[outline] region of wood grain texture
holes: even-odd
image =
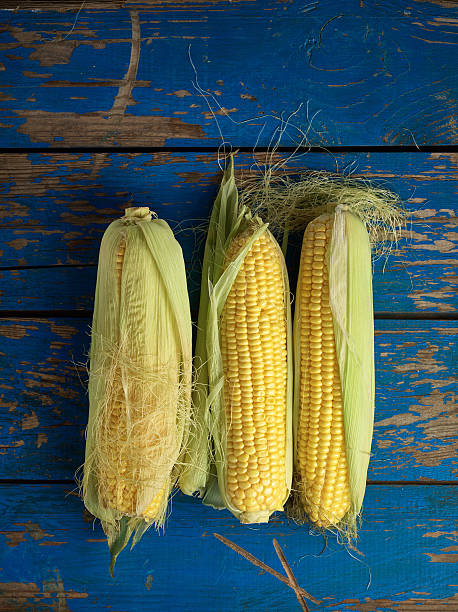
[[[0,478],[51,479],[72,479],[77,467],[82,464],[84,453],[84,430],[87,422],[86,363],[89,346],[89,319],[2,319],[0,327]],[[376,326],[376,424],[368,479],[409,481],[425,479],[450,480],[456,475],[458,449],[456,403],[456,348],[454,342],[458,330],[456,322],[418,321],[377,321]]]
[[[310,610],[359,611],[457,610],[455,562],[457,557],[455,516],[457,500],[452,487],[369,486],[366,494],[363,523],[357,547],[348,551],[329,536],[325,551],[323,537],[309,534],[309,529],[286,521],[283,514],[277,514],[271,523],[253,528],[242,525],[226,511],[220,512],[202,506],[199,500],[176,495],[164,536],[148,532],[132,552],[125,550],[118,559],[114,581],[108,574],[108,549],[102,531],[83,510],[82,502],[64,485],[28,485],[22,488],[1,485],[0,550],[0,606],[2,610],[115,610],[120,612],[216,610],[220,612],[238,610],[270,612],[289,612],[296,609],[294,592],[270,575],[262,573],[213,537],[214,531],[229,538],[277,570],[283,571],[272,546],[272,537],[278,540],[299,583],[322,602]],[[369,567],[372,579],[368,590]]]
[[[0,310],[88,309],[92,307],[99,244],[104,230],[111,221],[121,215],[126,205],[148,205],[173,226],[183,247],[188,269],[193,305],[197,304],[201,250],[205,224],[221,177],[214,154],[176,153],[136,154],[58,153],[52,154],[13,154],[0,156]],[[456,206],[458,156],[452,153],[366,153],[333,155],[311,152],[289,163],[292,172],[304,168],[347,171],[375,180],[399,193],[411,216],[404,237],[387,262],[383,259],[376,261],[374,269],[374,306],[376,311],[449,313],[457,310],[456,271],[458,264]],[[238,171],[244,171],[253,164],[253,155],[238,154]],[[293,250],[288,259],[293,275],[300,254]]]
[[[307,130],[311,144],[333,145],[418,144],[453,144],[457,142],[456,110],[457,84],[454,72],[457,58],[458,38],[456,9],[448,2],[411,2],[408,7],[400,1],[356,0],[303,3],[272,0],[210,1],[185,2],[41,3],[38,10],[4,10],[0,15],[3,22],[0,45],[1,146],[59,145],[63,146],[217,144],[220,136],[207,100],[218,118],[224,137],[236,146],[252,146],[259,135],[259,143],[267,146],[282,117],[298,110],[292,121],[300,130]],[[193,87],[194,74],[188,55],[189,43],[201,88],[206,92],[206,101]],[[300,133],[293,127],[284,133],[283,144],[291,144]]]

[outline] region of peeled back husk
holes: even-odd
[[[333,229],[329,253],[329,263],[330,303],[333,319],[337,358],[339,366],[343,401],[346,452],[350,490],[350,509],[343,522],[350,526],[350,532],[356,530],[356,519],[360,514],[365,492],[367,471],[370,458],[374,418],[375,391],[374,350],[374,322],[373,311],[371,249],[368,232],[365,225],[360,218],[342,206],[338,206],[335,212]]]

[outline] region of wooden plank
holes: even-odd
[[[374,438],[369,478],[384,480],[410,479],[419,480],[438,477],[440,471],[445,480],[454,479],[458,472],[458,416],[456,412],[457,388],[456,336],[458,332],[457,322],[419,321],[376,321],[375,335],[376,339],[376,410]]]
[[[219,611],[246,610],[264,612],[288,612],[297,608],[293,591],[268,574],[261,572],[213,537],[216,532],[237,543],[278,571],[284,572],[272,547],[272,537],[278,540],[300,585],[322,602],[312,610],[356,611],[423,610],[431,612],[456,610],[458,600],[456,596],[456,491],[451,486],[370,486],[367,490],[363,522],[357,547],[348,550],[329,536],[323,553],[324,539],[310,534],[307,526],[300,527],[277,514],[269,524],[251,528],[242,525],[226,511],[221,512],[202,506],[199,500],[178,495],[174,500],[172,513],[163,536],[149,531],[132,551],[124,551],[119,557],[114,580],[108,574],[108,553],[102,530],[83,510],[82,502],[69,492],[69,486],[51,485],[1,485],[1,537],[0,606],[2,610],[46,609],[79,611],[108,609],[126,612],[214,610]]]
[[[20,154],[0,156],[0,245],[0,310],[88,309],[92,307],[98,249],[102,234],[109,222],[120,215],[127,203],[151,206],[177,230],[177,237],[183,247],[191,281],[190,285],[195,305],[198,291],[201,245],[204,238],[203,228],[220,180],[220,172],[214,155],[189,153],[124,154]],[[374,305],[376,311],[406,312],[413,311],[452,312],[458,309],[456,286],[457,251],[456,194],[458,158],[456,154],[434,153],[367,153],[330,155],[315,153],[299,157],[287,165],[292,169],[354,170],[354,175],[371,178],[399,193],[411,215],[405,236],[386,263],[384,259],[374,262]],[[253,165],[253,155],[239,154],[237,158],[239,172]],[[297,263],[297,252],[292,252],[289,262],[293,273]]]
[[[12,320],[2,319],[0,326],[0,478],[35,479],[71,479],[77,467],[82,464],[84,451],[84,429],[87,423],[86,364],[89,345],[89,319],[36,319]],[[456,322],[416,321],[389,321],[377,320],[376,325],[376,422],[369,479],[383,481],[411,481],[420,479],[449,480],[456,474],[457,440],[457,418],[454,411],[456,388],[456,360],[454,356],[454,337],[458,331]]]
[[[46,144],[63,146],[200,145],[217,144],[221,137],[208,103],[218,119],[224,136],[236,146],[253,146],[259,135],[259,144],[267,145],[284,118],[297,110],[281,142],[291,145],[303,131],[314,145],[456,144],[457,134],[455,116],[457,85],[453,67],[458,41],[455,5],[447,2],[392,2],[348,0],[343,8],[338,0],[319,3],[279,2],[272,0],[201,0],[193,2],[69,3],[72,13],[66,12],[66,2],[49,4],[54,10],[5,10],[2,14],[4,25],[0,41],[1,146],[33,146]],[[188,54],[188,44],[206,100],[192,87],[195,76]]]

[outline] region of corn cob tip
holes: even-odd
[[[245,512],[240,515],[240,522],[244,524],[264,523],[268,523],[272,512],[271,510],[257,510],[259,511]],[[278,510],[284,510],[282,508]]]
[[[127,207],[125,211],[124,219],[132,219],[132,218],[150,221],[154,215],[155,218],[158,216],[147,207]]]

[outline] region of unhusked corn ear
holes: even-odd
[[[266,231],[254,241],[246,255],[230,290],[223,308],[220,322],[221,350],[224,374],[224,402],[226,437],[226,465],[224,486],[229,504],[239,512],[241,522],[267,522],[272,512],[283,509],[289,490],[287,471],[288,438],[287,431],[288,362],[287,357],[287,316],[283,256],[271,233]],[[226,268],[233,262],[250,237],[250,233],[243,233],[231,241],[226,256]]]
[[[372,437],[374,397],[373,328],[370,245],[366,229],[360,219],[343,207],[338,207],[334,213],[322,215],[308,225],[304,234],[297,291],[294,329],[296,374],[295,391],[295,470],[300,502],[312,523],[323,528],[342,525],[351,533],[356,530],[356,518],[361,509]]]
[[[192,352],[191,343],[191,323],[184,265],[181,249],[167,224],[163,220],[155,219],[147,208],[128,208],[123,218],[112,223],[104,234],[100,251],[90,355],[89,399],[90,405],[83,483],[84,501],[90,512],[101,519],[114,558],[126,543],[125,537],[134,531],[138,533],[151,523],[161,526],[164,522],[169,494],[179,475],[188,438],[190,405]]]
[[[112,461],[100,461],[97,472],[97,482],[99,499],[105,508],[114,510],[129,516],[140,516],[148,521],[160,522],[169,486],[169,476],[166,472],[164,483],[158,492],[153,495],[151,503],[142,511],[137,508],[142,504],[143,487],[142,482],[146,475],[142,473],[142,460],[147,458],[148,449],[143,447],[150,445],[151,441],[139,427],[131,429],[131,425],[137,418],[140,424],[146,407],[151,413],[156,409],[163,410],[162,428],[167,440],[173,432],[173,420],[176,420],[177,392],[179,384],[179,356],[177,348],[173,347],[166,373],[167,381],[163,380],[165,397],[133,399],[136,406],[129,410],[126,405],[125,389],[123,387],[122,363],[115,372],[112,384],[118,386],[117,395],[106,408],[105,417],[106,421],[98,438],[98,442],[104,450],[105,455]],[[132,342],[130,347],[124,347],[130,353],[129,357],[140,367],[151,372],[158,371],[162,367],[156,353],[158,346],[153,353],[153,343],[150,337],[150,347],[147,338],[139,338],[138,333],[144,323],[147,307],[130,294],[129,309],[131,315],[126,322],[131,331],[127,333]],[[121,235],[115,259],[118,296],[119,304],[123,298],[122,283],[126,245],[126,238]],[[164,324],[171,333],[171,320],[165,320]],[[150,468],[150,479],[159,478]],[[136,272],[140,272],[139,262],[136,261]],[[152,399],[150,407],[142,404]],[[169,439],[169,444],[173,446],[177,442]],[[138,391],[134,389],[130,392],[137,395]],[[159,459],[157,463],[158,469],[160,464]]]

